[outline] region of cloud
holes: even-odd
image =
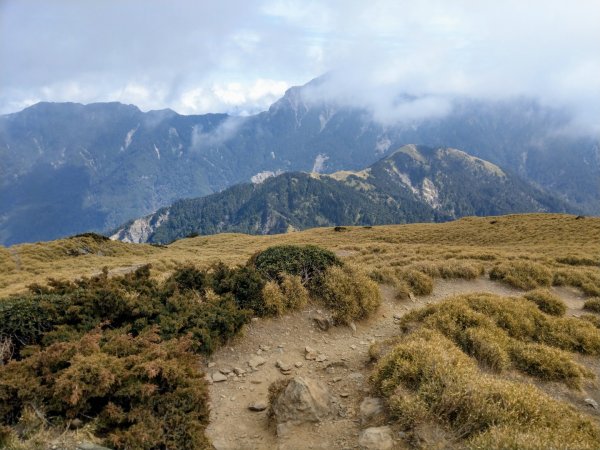
[[[450,99],[457,96],[499,99],[522,96],[537,97],[543,104],[570,109],[583,129],[600,126],[600,3],[596,0],[531,0],[526,2],[514,0],[419,0],[327,0],[258,0],[254,3],[240,0],[205,1],[179,0],[175,5],[158,0],[138,0],[79,2],[64,0],[0,0],[0,108],[6,112],[34,100],[108,101],[117,100],[138,104],[143,110],[170,107],[182,113],[227,112],[246,115],[267,107],[287,86],[303,83],[328,71],[331,75],[327,95],[340,103],[357,104],[372,110],[378,121],[396,121],[448,113]]]

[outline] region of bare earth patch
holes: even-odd
[[[334,327],[324,332],[317,327],[313,318],[319,312],[313,304],[300,312],[273,319],[261,319],[250,324],[245,333],[228,346],[220,349],[207,361],[202,364],[209,377],[216,373],[232,371],[226,376],[226,381],[215,382],[210,386],[211,406],[211,423],[206,432],[217,450],[236,449],[275,449],[279,450],[322,449],[357,449],[361,427],[359,416],[359,406],[370,390],[368,379],[371,371],[368,352],[371,343],[397,334],[396,320],[408,311],[431,302],[437,302],[449,296],[477,292],[487,292],[505,296],[518,295],[523,292],[482,277],[473,281],[457,280],[437,280],[432,294],[411,300],[395,301],[392,287],[382,286],[383,302],[378,311],[369,319],[356,324],[356,332],[350,327]],[[336,402],[336,415],[320,423],[298,426],[278,437],[274,426],[270,425],[266,411],[249,411],[248,406],[268,402],[268,386],[276,380],[296,375],[316,379],[327,384]],[[565,297],[570,309],[581,308],[577,294],[560,288],[556,293]],[[305,359],[305,350],[307,346],[328,358],[323,361]],[[247,362],[254,357],[264,358],[265,362],[253,371]],[[278,360],[292,368],[287,376],[276,365]],[[240,376],[235,375],[234,369],[241,369],[246,372]]]

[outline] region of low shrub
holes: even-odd
[[[550,286],[553,280],[553,273],[543,265],[529,261],[514,261],[514,262],[498,264],[492,268],[489,275],[490,279],[502,281],[507,283],[517,288],[528,290],[534,289],[539,287]]]
[[[596,315],[588,314],[584,314],[580,316],[580,319],[584,320],[592,324],[597,328],[600,328],[600,317]]]
[[[0,367],[0,420],[4,425],[16,424],[26,412],[25,406],[32,403],[43,405],[47,417],[53,426],[63,426],[68,420],[77,419],[85,423],[91,422],[108,445],[118,449],[133,448],[140,449],[173,448],[189,449],[208,448],[209,444],[203,433],[209,419],[207,391],[202,373],[198,371],[196,358],[189,351],[192,341],[188,338],[175,339],[168,342],[162,341],[157,333],[150,330],[136,337],[115,333],[89,332],[78,341],[54,344],[42,350],[34,350],[28,358]]]
[[[282,275],[286,274],[300,276],[302,283],[315,293],[318,288],[322,283],[322,277],[327,269],[332,266],[342,266],[342,263],[334,253],[328,250],[312,245],[301,246],[289,245],[284,245],[280,246],[273,246],[255,255],[250,259],[249,264],[254,266],[262,275],[271,280],[280,280]]]
[[[522,448],[499,446],[497,442],[507,442],[514,439],[525,443],[524,448],[531,448],[525,441],[519,440],[519,436],[529,433],[536,436],[537,448],[595,448],[600,446],[600,430],[597,425],[565,404],[553,399],[531,384],[497,379],[480,371],[474,361],[446,338],[432,329],[421,329],[412,333],[391,349],[377,364],[371,379],[377,392],[387,398],[392,415],[404,429],[410,429],[426,421],[440,421],[442,425],[452,430],[459,440],[459,446],[469,448]],[[490,436],[495,436],[499,441],[491,441]],[[554,430],[547,435],[543,433],[550,429]],[[487,445],[476,447],[482,442]]]
[[[262,292],[263,302],[264,300],[263,310],[266,315],[273,315],[277,316],[282,314],[286,308],[286,304],[284,295],[281,290],[278,283],[274,281],[268,281],[265,285]]]
[[[330,267],[326,272],[320,296],[328,307],[332,309],[334,320],[339,323],[348,323],[356,319],[365,318],[380,305],[381,299],[378,285],[373,281],[364,273],[355,267],[347,265],[342,267],[336,266]]]
[[[595,297],[589,299],[585,301],[584,306],[583,308],[586,310],[598,313],[600,313],[600,297]]]
[[[567,309],[565,304],[560,297],[553,294],[547,289],[536,289],[525,294],[524,298],[533,302],[537,305],[540,310],[548,314],[556,316],[563,316]]]
[[[281,286],[281,290],[284,296],[284,301],[286,308],[291,310],[298,309],[306,305],[309,299],[309,293],[302,283],[300,276],[285,274],[282,277]]]
[[[433,281],[431,277],[420,271],[413,269],[400,269],[397,274],[399,279],[408,285],[410,291],[416,295],[426,295],[430,294],[433,290]]]
[[[546,345],[529,343],[514,343],[511,347],[511,358],[516,368],[523,372],[541,379],[549,381],[561,381],[571,387],[579,388],[583,379],[593,377],[592,373],[574,361],[571,355],[562,350],[550,347]]]
[[[577,270],[571,269],[564,269],[555,271],[553,279],[553,285],[561,286],[566,285],[576,287],[582,290],[586,294],[592,296],[600,296],[600,272],[597,270],[587,268],[589,269],[581,269]]]

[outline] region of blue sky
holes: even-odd
[[[547,1],[429,0],[313,1],[277,0],[171,0],[0,0],[0,113],[16,111],[38,101],[119,101],[138,105],[143,110],[169,107],[184,114],[215,112],[246,114],[264,110],[290,86],[304,83],[324,73],[332,73],[326,94],[339,102],[368,107],[382,120],[401,120],[406,114],[418,116],[447,113],[447,100],[457,95],[499,99],[523,95],[538,97],[542,102],[572,109],[585,127],[600,124],[600,2],[596,0]],[[420,96],[420,104],[397,106],[397,94],[408,93]]]

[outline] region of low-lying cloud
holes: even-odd
[[[577,129],[600,132],[600,3],[595,0],[530,0],[481,1],[463,0],[377,0],[366,2],[359,0],[280,0],[199,2],[182,0],[174,6],[159,0],[126,0],[118,2],[74,2],[67,0],[4,0],[0,2],[0,112],[12,112],[38,100],[91,102],[115,100],[136,104],[145,110],[169,107],[181,113],[228,112],[243,116],[268,107],[288,86],[302,84],[324,73],[330,74],[319,95],[340,103],[368,108],[376,119],[386,123],[448,114],[454,97],[467,97],[497,100],[524,96],[538,99],[541,103],[572,111]]]

